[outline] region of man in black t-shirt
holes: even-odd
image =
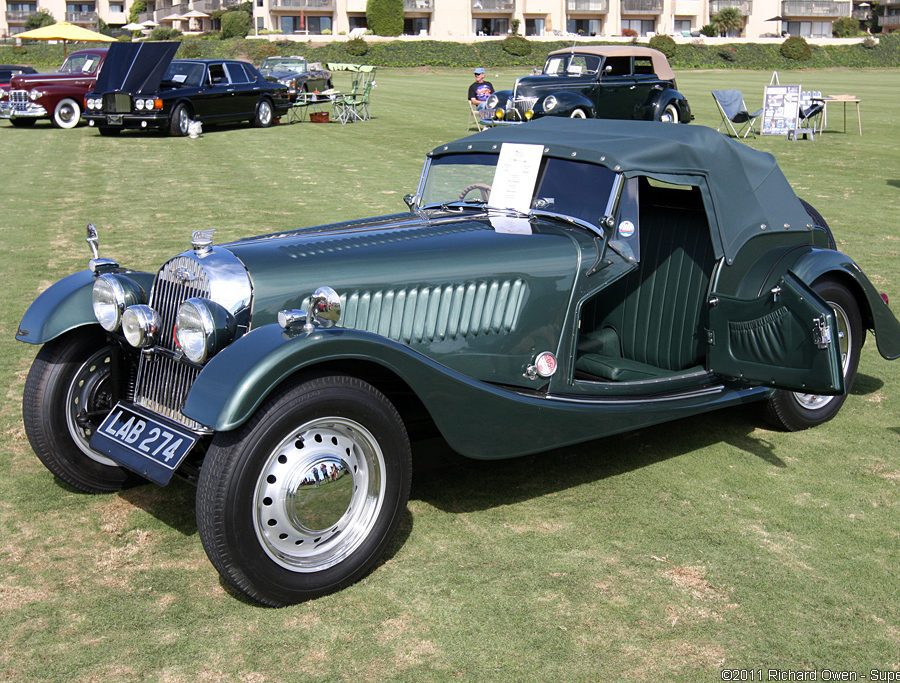
[[[474,70],[475,82],[470,85],[468,89],[468,97],[471,104],[481,110],[485,108],[487,99],[493,94],[494,88],[492,84],[485,80],[485,71],[483,67],[479,67]]]

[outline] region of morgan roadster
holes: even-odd
[[[41,346],[25,384],[23,409],[26,432],[36,455],[57,478],[82,491],[101,493],[148,481],[164,486],[176,475],[197,482],[196,515],[202,545],[226,584],[264,605],[291,604],[341,588],[367,574],[386,548],[407,502],[411,478],[410,429],[435,428],[458,453],[480,459],[510,458],[757,400],[777,426],[791,431],[812,427],[833,418],[848,395],[868,330],[887,360],[900,356],[900,323],[853,259],[837,251],[826,221],[795,195],[772,156],[748,148],[704,127],[641,122],[597,122],[547,118],[526,126],[498,128],[441,146],[428,153],[417,190],[406,197],[409,212],[269,234],[217,245],[208,232],[194,232],[191,247],[164,263],[157,273],[134,271],[98,254],[96,230],[88,226],[93,257],[87,268],[48,287],[25,313],[16,339]]]

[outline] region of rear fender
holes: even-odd
[[[838,251],[823,249],[811,249],[799,257],[789,269],[806,283],[810,284],[823,277],[827,276],[844,283],[855,295],[866,327],[875,333],[878,351],[885,358],[891,360],[900,357],[900,323],[860,267],[848,256]]]
[[[669,104],[675,104],[678,110],[680,123],[688,123],[692,120],[693,116],[686,98],[679,92],[671,89],[662,91],[653,102],[651,106],[649,119],[658,121],[662,113]]]

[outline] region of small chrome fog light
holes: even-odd
[[[178,309],[175,332],[176,342],[188,359],[195,363],[202,363],[226,346],[232,340],[235,330],[234,318],[219,304],[204,298],[188,298]]]
[[[154,345],[158,336],[160,324],[160,319],[157,313],[147,305],[140,304],[128,307],[122,315],[122,330],[129,344],[137,348],[146,348]]]

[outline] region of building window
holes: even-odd
[[[525,36],[543,36],[545,29],[545,18],[525,18]]]
[[[601,19],[568,19],[566,24],[568,33],[582,35],[595,36],[601,33]]]
[[[282,16],[280,26],[282,33],[288,34],[297,33],[322,34],[324,30],[332,31],[332,17],[327,15],[322,16],[314,15],[307,15],[305,16]]]
[[[674,22],[674,33],[690,33],[692,29],[692,21],[689,19],[676,19]]]
[[[349,25],[350,30],[359,29],[368,29],[366,15],[348,15]]]
[[[257,32],[265,29],[265,21],[264,17],[260,16],[256,18],[256,28]]]
[[[510,28],[509,23],[509,19],[503,18],[475,18],[473,21],[473,32],[477,35],[484,35],[488,36],[505,35],[509,33]]]
[[[429,19],[426,17],[415,17],[413,18],[404,18],[404,24],[403,35],[427,35],[429,32]]]
[[[8,11],[13,12],[29,12],[34,13],[37,11],[37,7],[36,3],[8,3]]]
[[[124,4],[114,3],[110,3],[109,8],[110,13],[124,13]]]
[[[640,36],[644,36],[651,32],[655,32],[655,20],[629,19],[622,18],[621,29],[630,29],[634,31]]]
[[[832,22],[824,21],[786,21],[786,32],[792,35],[807,37],[832,37]]]
[[[66,11],[68,13],[85,13],[97,11],[94,3],[68,3]]]

